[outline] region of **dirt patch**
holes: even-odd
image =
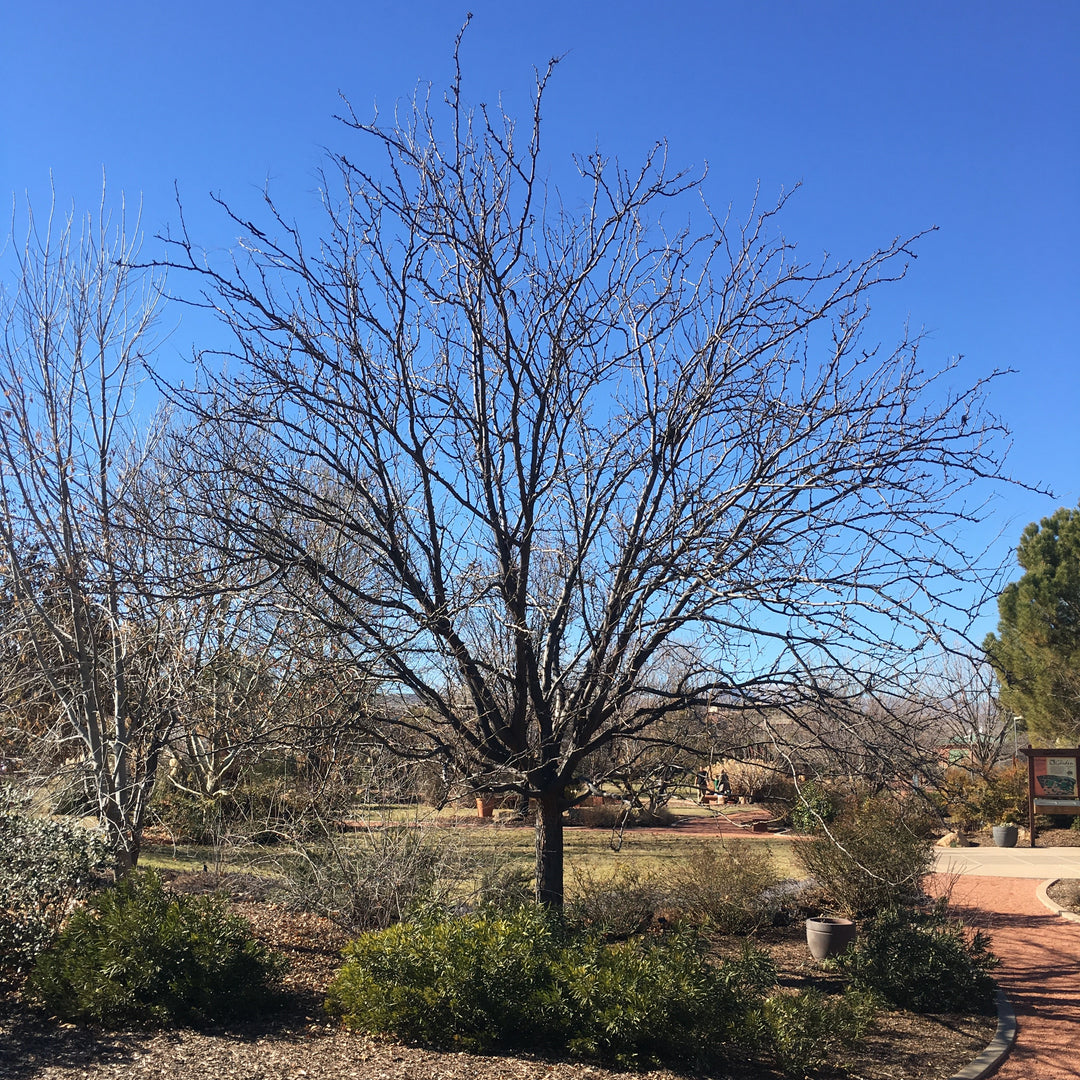
[[[570,1080],[616,1080],[633,1076],[647,1080],[673,1080],[683,1074],[666,1070],[630,1074],[592,1066],[530,1057],[511,1058],[428,1051],[351,1033],[328,1021],[321,1007],[325,989],[337,969],[345,937],[334,925],[313,915],[292,913],[274,903],[251,898],[263,880],[252,875],[174,874],[170,886],[188,892],[208,892],[226,885],[234,898],[234,909],[252,922],[256,934],[290,961],[284,1006],[256,1022],[226,1030],[104,1033],[45,1020],[23,1009],[13,997],[0,1002],[0,1076],[6,1080],[101,1080],[114,1077],[184,1080],[195,1074],[202,1080],[295,1080],[331,1076],[345,1080],[526,1080],[556,1076]],[[829,1080],[921,1080],[952,1075],[981,1051],[993,1033],[993,1017],[922,1016],[901,1012],[883,1012],[862,1048],[848,1053],[844,1062],[820,1075]],[[781,986],[795,990],[815,986],[828,994],[842,991],[840,976],[823,970],[808,955],[802,923],[767,930],[761,940],[778,962]],[[732,1061],[714,1075],[740,1080],[776,1080],[778,1073]],[[738,941],[728,940],[727,949],[738,949]]]

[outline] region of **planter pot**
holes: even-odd
[[[808,919],[806,923],[807,944],[813,957],[820,960],[843,953],[855,941],[856,927],[852,920],[841,918],[823,916],[815,919]]]
[[[1000,847],[1015,847],[1018,840],[1018,826],[1014,825],[998,825],[992,827],[992,833],[995,844]]]
[[[477,817],[492,817],[494,812],[495,802],[494,797],[476,797]]]

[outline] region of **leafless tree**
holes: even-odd
[[[516,791],[537,801],[537,897],[555,905],[562,900],[564,789],[586,758],[612,741],[644,737],[660,719],[714,699],[788,711],[826,699],[837,681],[876,693],[961,607],[973,570],[961,539],[979,504],[964,502],[972,479],[999,476],[998,423],[983,410],[983,384],[956,390],[949,365],[921,366],[918,339],[883,350],[869,341],[868,296],[903,275],[914,241],[897,240],[857,262],[807,261],[777,230],[786,199],[739,222],[712,214],[699,179],[669,170],[663,145],[632,171],[595,153],[576,160],[579,185],[563,196],[545,188],[540,114],[552,67],[539,74],[531,119],[521,127],[499,110],[465,106],[459,71],[443,102],[422,91],[388,123],[344,115],[361,155],[336,154],[324,182],[325,232],[312,244],[267,195],[267,220],[257,224],[224,207],[241,236],[231,263],[206,258],[184,231],[171,237],[170,264],[198,274],[203,296],[234,332],[228,371],[204,398],[186,394],[205,426],[245,430],[262,453],[230,457],[228,470],[252,499],[228,517],[239,555],[308,582],[319,600],[307,606],[387,682],[415,695],[421,706],[379,730],[404,754],[444,757],[478,789]],[[673,643],[692,644],[701,658],[674,685],[658,658]],[[204,459],[197,467],[211,487],[222,463]]]
[[[153,332],[161,281],[130,268],[138,253],[138,221],[128,221],[123,205],[114,220],[104,194],[98,212],[82,220],[52,212],[43,224],[29,211],[21,243],[12,232],[13,285],[3,296],[0,365],[3,417],[0,427],[0,560],[6,595],[8,689],[34,708],[13,708],[7,715],[51,748],[50,769],[64,759],[77,769],[124,871],[136,861],[142,825],[160,754],[174,725],[173,696],[178,642],[170,609],[150,603],[143,585],[152,569],[150,556],[131,523],[128,499],[154,434],[140,429],[133,398],[144,358],[154,349]]]

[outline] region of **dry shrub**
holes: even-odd
[[[925,878],[933,866],[933,820],[923,805],[915,800],[879,795],[864,799],[847,809],[844,815],[817,835],[795,847],[795,855],[805,871],[817,881],[823,904],[828,909],[856,916],[867,916],[883,909],[912,903],[921,895]]]
[[[657,912],[665,904],[666,894],[664,887],[654,876],[640,873],[635,867],[621,867],[611,877],[600,877],[585,869],[573,868],[573,893],[565,908],[567,917],[572,925],[590,929],[608,939],[625,939],[646,929],[652,922]]]
[[[727,844],[721,841],[694,846],[671,874],[671,896],[674,907],[680,916],[723,933],[749,933],[772,922],[778,903],[771,891],[780,881],[771,852],[762,844],[750,841]]]
[[[983,775],[958,767],[948,769],[934,798],[943,813],[961,830],[968,831],[981,827],[1022,820],[1027,806],[1027,769],[1024,764],[1010,764]]]
[[[645,808],[632,808],[626,821],[626,805],[621,803],[611,803],[598,806],[579,806],[573,809],[574,819],[583,826],[592,828],[611,829],[623,827],[668,827],[675,821],[675,816],[667,807]]]
[[[770,763],[759,760],[723,762],[723,769],[727,774],[731,789],[732,795],[750,797],[757,801],[772,802],[782,802],[790,798],[794,789],[794,785],[789,774]]]

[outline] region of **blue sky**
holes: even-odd
[[[660,138],[668,139],[671,162],[693,169],[709,162],[708,192],[714,204],[746,209],[758,184],[765,202],[798,181],[804,186],[785,216],[785,231],[807,255],[859,256],[894,237],[936,225],[905,282],[880,298],[875,325],[886,343],[898,336],[905,320],[928,331],[925,360],[963,355],[967,379],[995,368],[1017,369],[993,391],[991,405],[1014,429],[1011,471],[1022,480],[1053,489],[1052,498],[1003,487],[993,508],[989,534],[1001,534],[995,550],[1006,559],[1025,523],[1080,501],[1080,389],[1076,339],[1080,238],[1080,4],[1073,2],[714,3],[554,2],[535,4],[473,0],[474,20],[463,51],[468,99],[503,102],[512,113],[526,106],[534,66],[563,55],[545,110],[548,165],[556,182],[571,152],[597,148],[633,164]],[[316,173],[324,147],[346,148],[350,140],[332,118],[343,92],[363,116],[376,101],[387,112],[421,80],[446,85],[453,38],[467,7],[431,2],[193,0],[180,4],[57,1],[7,6],[0,60],[0,193],[29,195],[40,212],[48,200],[50,171],[60,201],[85,210],[99,198],[103,166],[112,196],[142,197],[146,240],[175,220],[174,183],[179,187],[193,234],[209,247],[227,247],[233,237],[209,206],[210,191],[252,210],[267,179],[284,207],[299,218],[315,213]],[[166,362],[179,367],[202,327],[170,308]],[[981,629],[997,623],[991,606]]]

